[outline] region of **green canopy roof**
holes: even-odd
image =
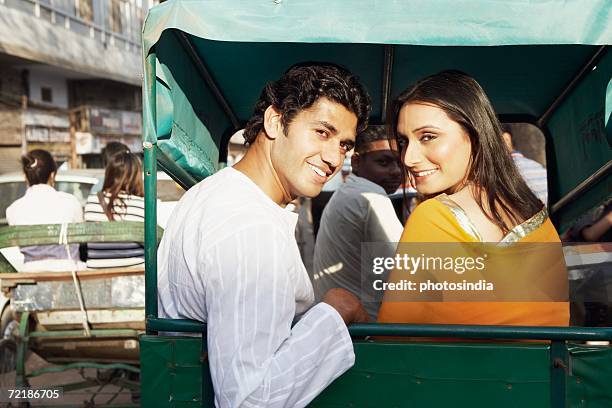
[[[144,26],[144,49],[146,53],[156,43],[164,29],[175,28],[196,37],[220,41],[247,42],[287,42],[401,44],[440,46],[479,46],[502,45],[572,44],[598,45],[609,44],[612,37],[612,8],[608,0],[567,0],[561,1],[539,0],[421,0],[399,1],[363,0],[344,1],[316,0],[248,0],[235,1],[219,0],[169,0],[151,10]]]
[[[144,124],[145,140],[158,145],[160,164],[174,177],[189,186],[217,170],[229,137],[246,122],[265,83],[279,77],[290,65],[305,61],[324,61],[342,64],[358,75],[372,96],[373,106],[371,122],[382,123],[389,102],[413,82],[427,75],[446,69],[459,69],[475,77],[487,92],[496,110],[506,120],[538,123],[548,133],[549,169],[553,174],[551,197],[554,202],[607,162],[610,156],[611,136],[603,131],[610,107],[604,109],[607,85],[612,75],[612,58],[605,45],[612,41],[611,8],[607,0],[567,0],[560,2],[545,0],[502,0],[492,1],[458,0],[385,1],[245,0],[237,2],[214,0],[170,0],[150,10],[143,31],[143,49],[145,60]],[[576,129],[583,129],[587,120],[600,116],[602,124],[586,142],[576,137]],[[579,88],[569,87],[568,98],[558,99],[577,77],[581,79]],[[572,95],[582,95],[579,106],[573,106]],[[576,149],[581,149],[582,158],[571,154]],[[558,115],[579,110],[581,115]]]

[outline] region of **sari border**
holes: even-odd
[[[516,226],[505,235],[499,243],[514,243],[524,238],[530,234],[544,224],[548,217],[548,212],[545,206],[544,208],[531,217],[522,223]]]
[[[444,193],[435,197],[435,199],[447,207],[451,212],[462,229],[467,233],[482,243],[483,239],[476,228],[463,209],[454,201],[445,194]]]
[[[522,223],[512,228],[498,243],[501,244],[509,244],[517,242],[524,238],[544,224],[548,217],[548,210],[544,207],[531,217]],[[461,227],[464,231],[478,240],[483,243],[483,239],[475,226],[461,207],[445,193],[442,193],[434,198],[447,207],[451,212]]]

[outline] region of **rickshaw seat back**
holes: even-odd
[[[144,223],[133,221],[118,221],[116,222],[89,222],[65,224],[67,229],[63,230],[63,224],[32,225],[12,226],[0,227],[0,249],[16,246],[54,245],[60,243],[60,235],[65,234],[65,242],[69,244],[101,242],[144,242]],[[13,267],[0,252],[0,273],[15,272]],[[158,241],[162,239],[163,229],[157,226]]]
[[[550,345],[542,343],[415,343],[355,341],[356,365],[332,384],[309,405],[314,407],[443,406],[481,408],[500,407],[546,408],[551,406],[550,399]],[[159,336],[144,335],[140,337],[142,380],[142,404],[147,407],[214,407],[213,389],[207,367],[207,356],[201,337]],[[572,344],[569,348],[570,364],[566,384],[568,407],[609,407],[612,397],[608,385],[602,379],[612,376],[612,349]]]

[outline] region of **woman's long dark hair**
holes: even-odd
[[[102,189],[109,197],[108,207],[111,220],[114,220],[114,207],[118,205],[125,208],[126,204],[118,194],[132,195],[141,197],[144,196],[144,186],[142,172],[142,167],[140,159],[136,155],[126,151],[117,153],[108,158],[105,173],[104,183]]]
[[[474,185],[474,198],[485,215],[506,234],[513,226],[504,221],[502,214],[506,214],[514,225],[518,224],[531,217],[543,207],[542,203],[529,188],[516,167],[502,139],[501,126],[490,102],[484,91],[475,79],[460,71],[443,71],[420,80],[397,97],[391,110],[389,121],[391,134],[401,147],[403,141],[399,140],[397,129],[400,110],[406,103],[417,102],[430,103],[440,108],[454,121],[460,124],[469,136],[471,147],[471,157],[466,181]],[[408,171],[403,163],[403,150],[400,158],[404,172]],[[483,191],[486,196],[486,207],[483,201]]]

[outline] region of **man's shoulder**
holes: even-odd
[[[274,211],[271,211],[269,203],[267,203],[263,192],[257,191],[257,187],[242,174],[231,168],[225,168],[201,181],[190,189],[180,200],[179,206],[188,210],[191,217],[197,213],[203,215],[206,219],[221,222],[226,222],[230,219],[237,219],[243,225],[251,220],[262,222],[275,218]]]
[[[65,192],[59,191],[57,191],[56,195],[58,199],[65,201],[65,202],[78,205],[79,207],[81,206],[79,200],[73,195]]]
[[[523,168],[526,169],[535,169],[545,171],[546,169],[544,166],[535,160],[528,158],[521,154],[519,155],[513,155],[512,157],[519,169]]]

